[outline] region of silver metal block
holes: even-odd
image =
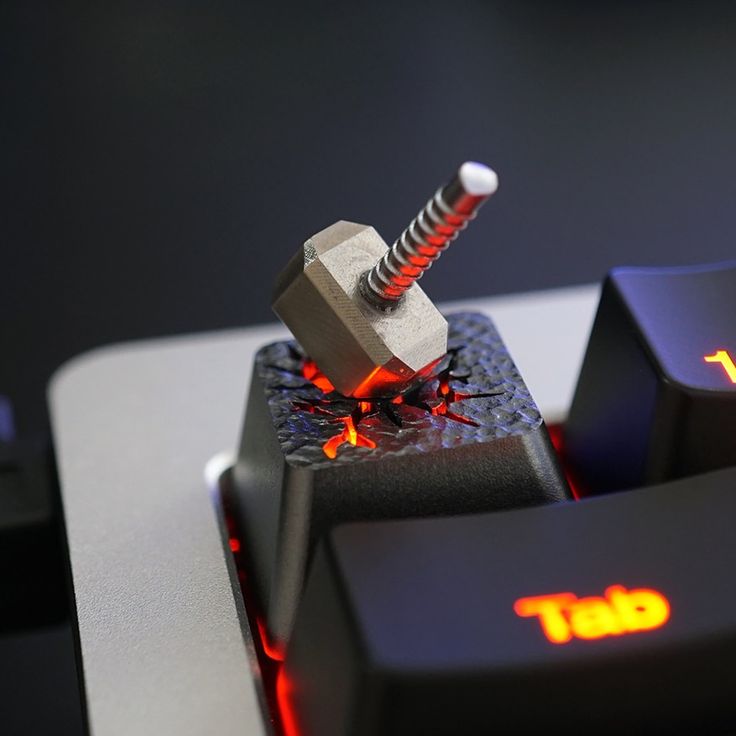
[[[361,277],[373,268],[389,247],[372,227],[344,221],[340,221],[309,238],[277,280],[273,304],[274,311],[290,329],[305,351],[319,366],[339,392],[346,396],[366,397],[395,396],[427,372],[433,363],[445,355],[447,344],[447,322],[418,285],[410,289],[390,312],[376,308],[362,298],[359,290]]]

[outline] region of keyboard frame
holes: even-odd
[[[266,736],[271,734],[252,638],[244,612],[233,562],[227,547],[217,486],[218,477],[231,461],[238,442],[254,352],[263,345],[289,336],[283,326],[271,325],[114,345],[85,353],[61,367],[50,382],[49,399],[74,590],[84,695],[91,736],[174,733],[185,736],[216,732],[222,736]],[[586,286],[441,304],[442,311],[477,310],[490,316],[497,326],[548,423],[563,422],[570,403],[599,296],[599,287]]]

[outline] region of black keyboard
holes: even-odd
[[[559,456],[520,375],[492,324],[471,314],[451,318],[451,362],[418,393],[388,406],[357,406],[321,388],[294,344],[271,345],[257,357],[240,455],[229,499],[232,541],[243,575],[248,613],[262,636],[261,662],[272,673],[273,702],[286,735],[349,736],[529,732],[730,732],[736,721],[736,677],[731,672],[736,650],[736,589],[733,584],[736,465],[736,262],[693,268],[615,270],[607,278],[567,424],[553,429]]]

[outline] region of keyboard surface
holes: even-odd
[[[217,725],[218,734],[273,734],[252,637],[238,590],[237,573],[228,550],[216,486],[219,475],[234,458],[254,353],[264,344],[288,336],[281,327],[265,327],[99,348],[70,362],[57,373],[49,394],[64,506],[78,619],[86,704],[91,733],[97,736],[117,734],[204,734]],[[491,315],[546,420],[551,424],[565,419],[600,291],[592,286],[444,305],[443,312],[471,310]]]
[[[651,731],[729,733],[736,613],[729,580],[734,561],[731,530],[736,382],[728,320],[713,328],[705,305],[717,310],[734,299],[729,287],[716,299],[712,283],[730,284],[736,269],[731,262],[705,268],[614,271],[602,289],[584,287],[447,305],[451,346],[436,375],[394,401],[345,399],[307,373],[308,362],[281,329],[270,326],[102,348],[66,364],[52,382],[50,401],[76,604],[86,707],[91,734],[223,733],[282,736],[479,733],[494,729],[532,732],[546,719],[549,732],[568,728],[618,732],[632,722]],[[669,313],[676,323],[663,350],[665,330],[650,327]],[[666,310],[673,278],[688,292]],[[711,332],[697,329],[686,300],[691,300]],[[542,420],[546,420],[570,483],[569,489]],[[630,485],[604,483],[624,468]],[[673,355],[695,381],[672,371]],[[657,287],[631,291],[631,283],[644,279]]]
[[[416,447],[383,447],[375,453],[346,434],[339,462],[329,441],[340,415],[312,422],[309,407],[348,401],[295,372],[291,387],[289,360],[304,363],[288,342],[279,342],[285,357],[257,350],[285,334],[268,327],[103,348],[73,361],[59,371],[51,387],[51,406],[78,618],[87,713],[92,734],[217,732],[290,735],[448,734],[458,727],[485,733],[489,692],[494,692],[494,727],[530,732],[551,711],[556,718],[547,725],[617,731],[631,721],[649,729],[725,731],[732,694],[730,672],[736,629],[730,585],[733,467],[733,403],[736,393],[728,334],[698,335],[703,345],[680,339],[677,354],[684,365],[692,358],[707,386],[673,380],[660,347],[647,338],[646,315],[663,313],[651,300],[637,304],[615,280],[630,281],[627,272],[615,272],[607,282],[588,344],[599,289],[589,287],[448,305],[451,329],[447,374],[438,373],[437,394],[408,394],[383,418],[358,402],[368,418],[358,429],[390,443],[416,436]],[[278,368],[271,410],[244,432],[267,435],[278,415],[287,418],[286,442],[298,426],[317,433],[289,462],[299,468],[295,499],[276,515],[290,524],[278,561],[300,554],[291,541],[309,533],[310,513],[301,522],[294,505],[310,499],[317,529],[291,599],[292,616],[276,644],[249,546],[262,527],[243,528],[234,503],[247,490],[238,479],[235,454],[251,366],[256,364],[248,403],[255,408],[270,370]],[[525,378],[548,424],[560,426],[575,395],[566,431],[577,426],[582,394],[604,397],[597,406],[603,428],[614,426],[621,401],[647,434],[641,451],[654,457],[637,482],[651,487],[571,503],[553,452],[546,467],[539,415],[520,375]],[[472,515],[458,516],[447,477],[433,490],[434,477],[454,470]],[[462,379],[463,361],[480,349],[481,375]],[[569,463],[577,498],[597,489]],[[302,486],[306,467],[324,469],[327,485]],[[459,385],[479,387],[458,399],[484,401],[453,414]],[[663,445],[668,415],[682,429],[671,446]],[[707,475],[692,475],[681,459],[688,451]],[[520,500],[510,512],[504,494],[519,482]],[[614,433],[605,442],[623,454],[629,446]],[[383,489],[377,465],[399,475]],[[722,264],[710,273],[733,278],[734,264]],[[405,508],[416,471],[420,473],[416,498]],[[477,443],[498,443],[474,460]],[[498,491],[485,492],[497,474],[505,478]],[[396,509],[371,508],[381,496]],[[635,397],[642,385],[653,409]],[[474,486],[472,472],[494,476]],[[612,711],[611,692],[625,705]],[[507,454],[510,464],[487,466]],[[344,525],[345,520],[390,519]],[[662,269],[655,282],[676,273]],[[621,366],[610,370],[608,355]]]

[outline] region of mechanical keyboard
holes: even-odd
[[[269,618],[249,552],[261,527],[247,531],[243,508],[237,449],[254,358],[264,345],[287,337],[282,328],[266,327],[109,347],[78,358],[57,372],[49,393],[76,602],[85,699],[91,733],[268,734],[442,734],[575,729],[727,732],[733,725],[731,658],[736,622],[729,564],[736,553],[729,522],[735,463],[734,263],[705,268],[614,272],[606,282],[588,348],[600,292],[593,286],[444,305],[444,314],[475,312],[491,318],[508,353],[494,385],[508,392],[508,373],[523,377],[512,407],[534,421],[535,408],[520,400],[527,386],[556,442],[578,501],[573,500],[556,458],[543,459],[546,445],[535,440],[532,454],[515,453],[511,466],[530,465],[542,475],[508,473],[462,452],[455,456],[459,516],[442,503],[380,514],[314,504],[324,524],[304,551],[298,581],[281,601],[295,601],[286,619]],[[503,475],[508,485],[528,490],[532,477],[558,478],[568,491],[531,497],[532,508],[500,510],[480,493],[477,507],[466,508],[463,492],[478,481],[466,468]],[[475,396],[499,416],[509,410],[498,390]],[[357,472],[328,466],[336,486],[349,490]],[[369,414],[365,435],[374,445],[385,420]],[[350,435],[336,453],[371,453]],[[296,559],[292,547],[277,541],[277,559]],[[603,464],[601,447],[615,448],[621,460]],[[458,411],[490,437],[477,413]],[[495,444],[486,453],[505,453],[510,445]],[[411,423],[416,406],[398,412]],[[458,372],[446,390],[458,392]],[[443,414],[423,399],[428,414]],[[595,404],[601,426],[591,424]]]

